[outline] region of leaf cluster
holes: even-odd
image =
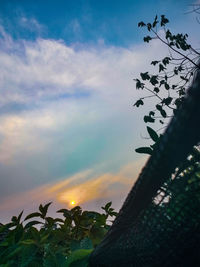
[[[163,126],[159,129],[161,130],[165,128],[169,120],[177,111],[184,101],[187,89],[189,86],[193,76],[194,72],[200,68],[199,59],[200,53],[189,44],[187,40],[188,38],[188,34],[181,34],[183,33],[173,34],[166,26],[170,21],[162,14],[159,19],[157,15],[152,23],[146,23],[142,21],[138,23],[138,27],[146,28],[150,35],[145,36],[143,41],[148,43],[153,40],[156,39],[168,47],[169,54],[161,59],[154,59],[151,63],[155,70],[152,74],[147,71],[140,73],[140,77],[135,79],[137,90],[141,90],[143,95],[132,105],[138,108],[144,106],[149,99],[153,104],[151,109],[143,118],[144,122],[153,124],[158,121]],[[160,141],[160,137],[155,138],[156,131],[149,127],[147,127],[148,133],[154,144],[149,147],[141,147],[135,150],[139,153],[152,154],[154,149]]]
[[[92,211],[83,211],[79,205],[71,209],[61,209],[56,212],[62,214],[62,218],[53,218],[47,215],[48,209],[51,204],[51,202],[44,205],[40,204],[39,210],[28,215],[22,220],[23,211],[17,216],[13,216],[8,224],[0,224],[0,266],[31,266],[62,266],[87,266],[88,257],[96,245],[99,244],[110,227],[108,218],[118,215],[117,214],[112,207],[111,209],[112,202],[107,203],[103,208],[104,212],[100,213]]]

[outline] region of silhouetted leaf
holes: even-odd
[[[166,15],[161,15],[161,26],[165,26],[165,24],[166,24],[170,21],[164,16]]]
[[[144,42],[150,43],[148,42],[151,40],[153,39],[149,36],[147,36],[143,38]]]
[[[164,86],[165,84],[165,89],[168,90],[170,89],[170,87],[168,83],[166,81],[165,83]]]
[[[140,105],[144,105],[144,103],[142,99],[140,99],[136,101],[134,105],[134,106],[139,107]]]
[[[150,31],[152,27],[151,23],[148,23],[147,26],[148,31]]]
[[[33,212],[35,213],[32,213],[26,216],[27,217],[23,220],[25,221],[32,218],[37,217],[41,217],[41,213],[37,212]]]
[[[160,62],[161,61],[153,61],[152,60],[151,65],[155,65],[154,66]]]
[[[170,105],[173,99],[172,97],[166,97],[168,98],[164,98],[162,101],[162,103],[166,105]]]
[[[163,109],[161,110],[160,111],[161,115],[165,118],[167,117],[166,111]]]
[[[151,75],[150,82],[153,86],[154,85],[158,84],[158,78],[157,80],[158,76],[157,75],[153,75],[152,77]]]
[[[172,59],[169,57],[165,57],[162,61],[162,63],[166,66],[168,63],[169,65],[169,61]]]
[[[136,82],[136,89],[141,89],[139,88],[143,89],[144,87],[144,83],[143,83],[138,79],[134,79]]]
[[[24,228],[26,229],[31,227],[35,225],[42,224],[44,223],[37,221],[31,221],[27,223]]]
[[[138,23],[138,27],[143,27],[147,25],[142,21]]]
[[[151,138],[154,142],[158,142],[157,141],[159,138],[158,134],[154,131],[151,127],[147,126],[147,130]]]
[[[152,25],[153,29],[157,24],[158,22],[157,18],[157,16],[156,14],[154,21]]]
[[[160,91],[158,87],[154,87],[154,91],[157,93],[159,93],[159,91]]]
[[[147,122],[154,123],[155,121],[155,119],[150,116],[144,116],[144,122],[147,123]]]
[[[150,77],[148,73],[149,72],[144,72],[146,73],[140,73],[140,75],[143,81],[144,80],[149,80],[150,78]]]
[[[160,72],[166,69],[162,64],[159,64],[159,72]]]
[[[142,154],[147,154],[152,155],[153,150],[149,147],[142,147],[135,149],[136,152]]]

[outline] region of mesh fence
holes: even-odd
[[[165,133],[157,147],[140,174],[136,183],[131,190],[111,228],[100,245],[96,247],[90,258],[90,266],[166,266],[200,266],[200,154],[198,143],[200,140],[200,73],[197,71],[193,82],[188,91],[188,94],[184,102],[170,123]]]

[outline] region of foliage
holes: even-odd
[[[13,266],[27,266],[31,267],[38,266],[56,266],[60,267],[65,266],[87,266],[88,257],[97,243],[98,245],[110,227],[108,218],[118,215],[111,207],[112,203],[110,202],[103,207],[104,213],[100,213],[92,211],[83,211],[79,205],[70,210],[66,209],[60,209],[57,212],[62,214],[62,218],[52,218],[46,214],[51,203],[44,205],[40,204],[38,212],[34,212],[26,216],[22,222],[23,211],[17,216],[13,216],[10,223],[4,224],[0,224],[0,266],[12,267]]]
[[[140,73],[140,78],[134,79],[136,83],[136,89],[142,90],[144,96],[140,98],[135,102],[134,106],[139,107],[143,106],[148,99],[150,99],[153,104],[153,106],[149,113],[144,116],[144,123],[154,123],[158,121],[162,126],[160,130],[164,128],[170,119],[176,112],[180,105],[183,103],[186,92],[195,71],[195,70],[200,68],[199,61],[200,53],[187,42],[188,36],[187,34],[173,34],[166,26],[170,21],[162,14],[159,21],[157,15],[152,23],[145,23],[142,21],[138,23],[138,27],[146,28],[150,35],[144,37],[144,42],[148,43],[155,39],[160,40],[163,44],[167,46],[169,50],[169,54],[162,59],[156,59],[150,63],[156,69],[156,73],[151,74],[147,72]],[[154,144],[149,147],[141,147],[136,149],[136,152],[140,153],[151,154],[163,135],[158,136],[157,132],[148,126],[147,129],[149,136],[154,143]],[[156,101],[152,101],[153,98]]]

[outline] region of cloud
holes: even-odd
[[[68,46],[61,40],[38,39],[34,42],[26,41],[13,42],[10,36],[4,32],[4,40],[1,40],[2,47],[6,47],[10,44],[10,49],[6,51],[2,51],[0,55],[1,63],[1,88],[4,88],[4,97],[1,101],[0,104],[5,104],[12,102],[26,103],[60,96],[75,95],[82,93],[88,93],[92,94],[96,93],[109,95],[118,94],[123,95],[122,88],[129,87],[125,90],[130,92],[131,73],[137,74],[139,69],[143,67],[147,56],[152,57],[153,53],[157,52],[158,44],[156,43],[151,47],[146,50],[145,55],[143,52],[143,46],[135,47],[129,49],[112,47],[104,47],[96,49],[95,47],[85,47],[79,50]]]
[[[53,141],[53,133],[65,128],[66,134],[74,128],[91,127],[102,122],[106,131],[110,120],[115,121],[125,116],[132,116],[130,109],[131,99],[135,93],[131,77],[131,72],[136,76],[140,68],[143,67],[146,60],[147,54],[151,54],[158,48],[156,43],[144,54],[141,47],[134,47],[129,49],[112,47],[87,47],[79,49],[67,46],[63,41],[38,39],[34,42],[26,41],[22,40],[14,42],[10,36],[1,28],[3,38],[1,39],[2,49],[0,56],[1,64],[0,69],[1,77],[0,82],[0,86],[3,96],[0,100],[1,113],[6,113],[0,117],[1,124],[0,131],[2,141],[0,145],[0,162],[8,163],[19,154],[26,153],[34,152],[47,149],[49,142]],[[43,138],[44,128],[48,129],[48,135]],[[22,21],[28,22],[23,16]],[[12,114],[5,114],[9,111]],[[29,147],[28,152],[25,149]]]
[[[139,96],[132,79],[138,76],[140,72],[148,69],[147,65],[153,59],[161,57],[165,52],[162,46],[156,41],[148,46],[140,45],[125,48],[101,45],[96,46],[80,45],[69,46],[61,40],[39,39],[34,41],[14,40],[1,27],[0,52],[0,90],[3,97],[0,98],[0,146],[1,200],[8,196],[58,181],[63,177],[67,177],[64,183],[68,184],[72,176],[91,169],[93,174],[85,176],[84,184],[70,184],[70,190],[62,184],[62,191],[58,190],[53,193],[57,200],[67,202],[66,195],[80,195],[90,184],[94,186],[90,192],[91,198],[83,193],[83,198],[77,199],[80,203],[101,197],[101,191],[106,196],[112,195],[112,184],[123,191],[122,187],[126,187],[126,182],[121,186],[120,170],[124,166],[138,158],[133,149],[139,146],[140,134],[143,130],[142,120],[145,109],[141,110],[133,109],[132,104]],[[90,182],[85,181],[90,178]]]
[[[9,209],[16,214],[21,211],[21,207],[25,208],[26,213],[36,209],[40,203],[45,203],[52,200],[56,208],[66,207],[68,208],[72,208],[71,201],[75,201],[76,205],[80,205],[87,209],[91,207],[95,202],[95,209],[99,209],[106,201],[113,201],[115,209],[119,209],[122,204],[122,202],[131,188],[134,184],[138,176],[138,174],[145,162],[146,158],[145,157],[137,161],[132,162],[124,166],[116,173],[106,173],[98,175],[95,175],[95,169],[90,169],[79,173],[55,183],[46,184],[32,190],[4,199],[1,204],[0,211],[4,216],[1,218],[8,218],[7,211]]]
[[[23,15],[19,17],[19,26],[28,30],[31,32],[37,33],[39,35],[44,32],[46,31],[46,27],[38,22],[34,17],[28,18],[25,16]]]

